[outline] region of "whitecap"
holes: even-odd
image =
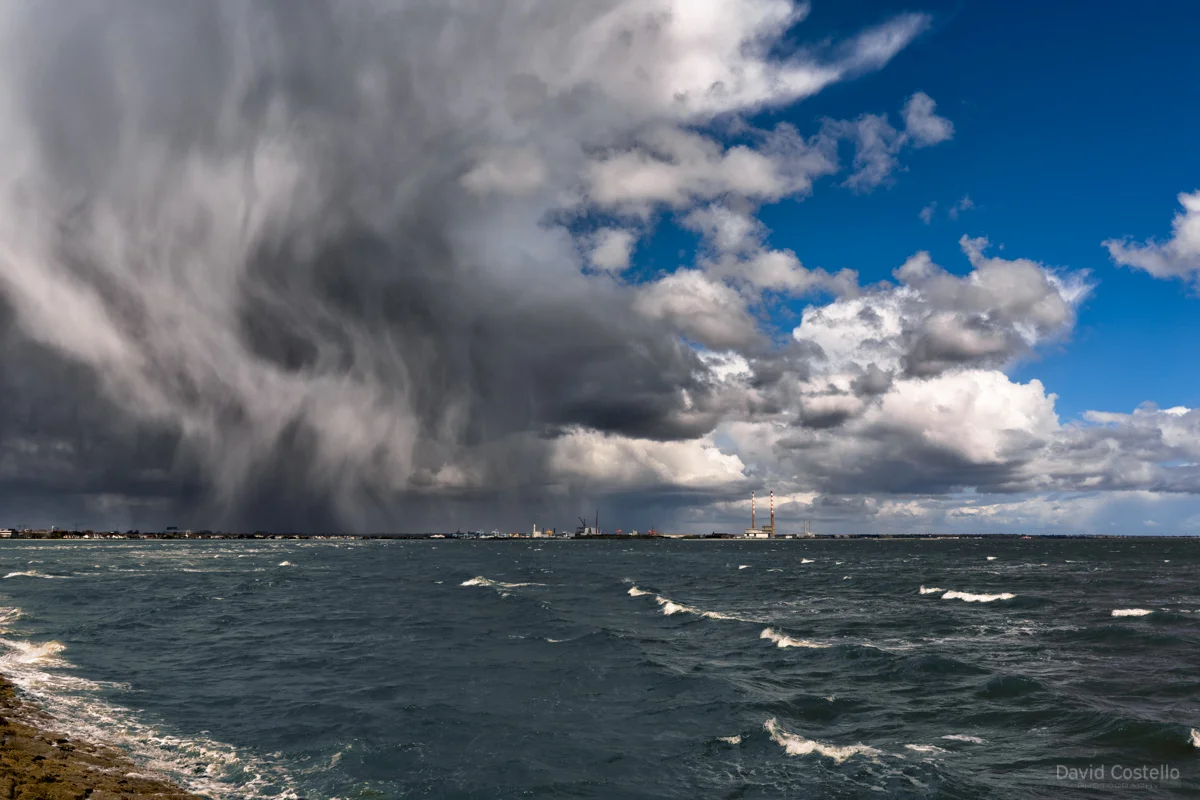
[[[1113,617],[1138,617],[1150,615],[1153,610],[1138,608],[1132,608],[1130,609],[1116,609],[1112,610],[1111,615]]]
[[[780,648],[799,647],[820,649],[829,647],[830,645],[810,641],[801,639],[794,639],[783,634],[779,633],[768,627],[763,630],[760,635],[760,639],[766,639],[772,641]]]
[[[1190,730],[1190,741],[1193,747],[1200,748],[1200,731],[1194,728]]]
[[[283,567],[296,566],[294,563],[286,560],[281,562],[280,562],[278,566]]]
[[[652,593],[650,592],[644,591],[635,586],[633,586],[628,590],[627,594],[632,597],[644,596]]]
[[[948,752],[944,749],[933,745],[907,744],[906,743],[905,748],[918,752],[925,753],[943,753]]]
[[[814,559],[802,558],[801,562],[799,563],[804,564],[808,564],[815,563]],[[840,563],[842,562],[837,562]]]
[[[942,599],[958,599],[968,602],[975,603],[973,602],[989,603],[998,600],[1008,600],[1012,599],[1016,596],[1012,593],[984,594],[975,594],[957,591],[946,591],[942,596]]]
[[[946,590],[936,587],[929,587],[921,586],[918,592],[922,595],[941,593]]]
[[[35,570],[30,571],[26,571],[10,572],[4,575],[2,579],[7,579],[17,577],[30,577],[51,579],[67,578],[71,576],[59,575],[49,575],[41,573]]]
[[[882,754],[879,750],[862,744],[838,746],[807,739],[802,736],[788,732],[782,729],[774,717],[764,722],[764,729],[770,734],[770,738],[785,749],[788,755],[793,756],[809,755],[815,753],[833,760],[839,764],[856,755],[862,755],[874,758]]]
[[[509,583],[492,580],[483,576],[477,576],[461,583],[460,586],[467,587],[473,587],[477,586],[497,589],[498,591],[523,587],[536,586],[544,586],[544,584],[536,583]]]
[[[691,614],[711,619],[732,620],[746,621],[737,617],[713,611],[708,611],[678,603],[657,594],[655,598],[656,603],[660,606],[664,615],[669,616],[681,613]]]
[[[993,556],[988,556],[987,555],[986,560],[991,561],[996,560],[997,557]]]
[[[65,650],[65,646],[56,641],[49,641],[38,643],[20,640],[0,639],[0,643],[9,648],[11,652],[0,658],[0,664],[11,665],[48,666],[67,666],[66,662],[58,656]]]
[[[749,568],[749,565],[739,565],[737,569],[741,570]]]
[[[982,744],[986,741],[979,737],[960,734],[943,735],[941,738],[947,740],[958,741],[975,744]]]
[[[727,743],[731,745],[736,745],[740,744],[743,738],[741,735],[733,735],[735,736],[719,737],[719,741]]]

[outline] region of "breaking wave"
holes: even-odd
[[[945,590],[937,587],[929,587],[921,586],[918,592],[922,595],[941,593]]]
[[[240,800],[244,798],[272,798],[276,800],[297,800],[300,795],[285,768],[271,761],[242,752],[233,746],[200,736],[183,737],[164,732],[141,719],[134,711],[105,701],[97,693],[112,689],[129,689],[116,684],[95,682],[57,670],[74,666],[63,657],[65,646],[57,641],[35,642],[0,637],[0,671],[31,700],[54,719],[52,725],[71,736],[117,748],[130,754],[138,765],[149,772],[168,777],[190,791],[217,800]],[[3,622],[14,618],[9,609],[3,609]]]
[[[1112,610],[1111,615],[1113,617],[1137,617],[1146,616],[1152,614],[1152,610],[1137,608],[1131,609],[1116,609]]]
[[[656,603],[660,606],[662,615],[671,616],[678,614],[689,614],[711,619],[729,620],[746,622],[751,621],[732,615],[697,608],[679,603],[661,595],[653,595]],[[626,592],[630,596],[635,597],[651,595],[652,593],[638,589],[635,585]]]
[[[943,753],[948,752],[944,749],[933,745],[905,744],[905,748],[916,752],[927,753]]]
[[[509,590],[517,588],[533,586],[543,586],[546,584],[528,582],[522,583],[508,583],[494,580],[481,576],[477,576],[461,583],[460,586],[467,587],[474,587],[476,586],[493,588],[499,590]]]
[[[839,764],[856,755],[861,755],[873,758],[882,755],[880,750],[861,744],[842,746],[832,745],[809,739],[783,730],[774,717],[764,722],[764,729],[770,734],[770,738],[785,749],[789,756],[801,756],[815,753],[833,760]]]
[[[815,563],[814,559],[802,558],[801,562],[799,563],[804,564],[808,564]]]
[[[23,571],[11,572],[4,575],[2,579],[7,579],[17,577],[28,577],[50,579],[64,579],[71,576],[59,575],[50,575],[41,573],[35,570],[31,571]]]
[[[985,740],[979,737],[961,734],[952,734],[942,736],[941,739],[958,741],[975,744],[981,744],[985,743]]]
[[[999,600],[1011,600],[1016,596],[1012,593],[984,594],[975,594],[957,591],[946,591],[942,596],[942,599],[958,599],[968,602],[990,603]]]
[[[656,602],[662,609],[663,614],[669,616],[681,613],[691,614],[711,619],[732,620],[739,620],[739,618],[731,615],[727,615],[719,612],[709,611],[677,603],[667,598],[660,596],[655,597]]]
[[[763,630],[760,635],[760,639],[766,639],[775,643],[777,647],[782,648],[796,647],[820,649],[827,648],[831,645],[800,639],[795,639],[780,633],[768,627]]]

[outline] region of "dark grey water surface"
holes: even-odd
[[[0,605],[6,606],[0,668],[78,734],[118,742],[143,762],[215,797],[398,798],[634,798],[923,797],[1194,796],[1200,789],[1200,542],[1192,540],[1031,541],[612,542],[0,542]],[[1165,768],[1169,780],[1135,781],[1113,766]],[[1060,778],[1063,768],[1103,768],[1101,781]]]

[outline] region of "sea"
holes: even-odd
[[[1188,539],[609,541],[294,540],[240,541],[0,541],[0,670],[72,735],[126,748],[140,766],[211,798],[927,798],[1186,797],[1200,795],[1200,541]]]

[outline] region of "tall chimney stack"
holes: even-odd
[[[770,493],[770,524],[771,536],[775,537],[775,519],[774,502],[773,489]]]
[[[754,491],[752,491],[751,502],[752,500],[751,507],[752,514],[751,525],[751,529],[756,528],[756,524],[755,520],[756,516],[755,497]]]

